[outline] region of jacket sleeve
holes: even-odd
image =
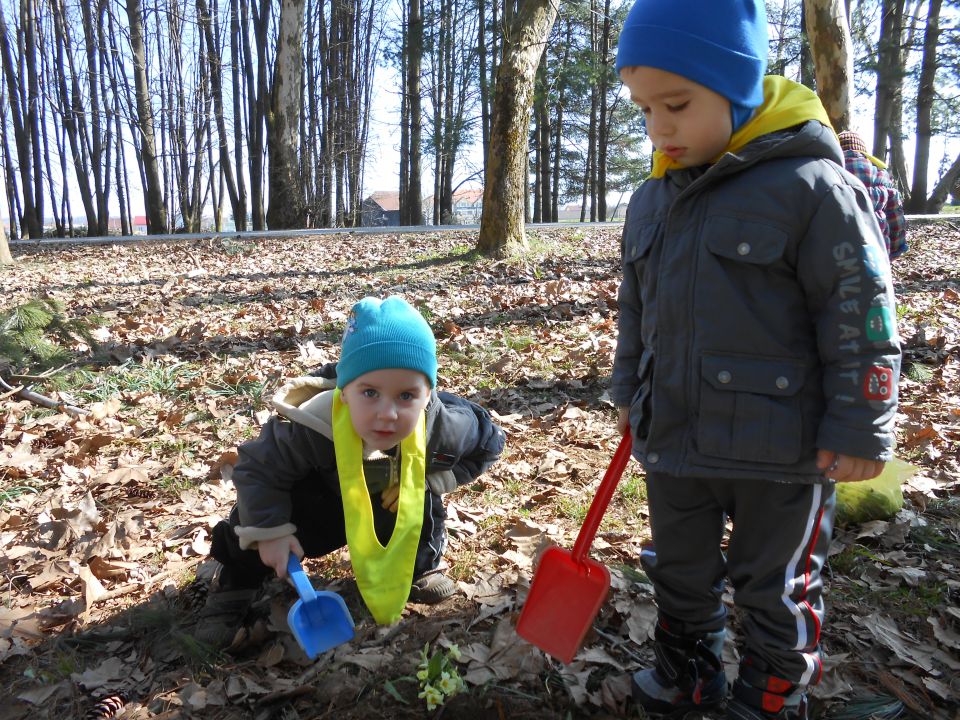
[[[249,546],[257,541],[292,533],[296,528],[290,523],[292,502],[291,491],[295,482],[336,461],[331,441],[305,426],[274,416],[264,425],[258,438],[242,444],[238,449],[239,458],[232,475],[237,494],[237,505],[240,522],[237,532],[243,546]]]
[[[638,373],[643,350],[641,327],[642,308],[638,286],[638,280],[633,264],[635,252],[631,238],[629,216],[625,221],[621,247],[622,278],[618,293],[618,336],[613,366],[611,384],[611,399],[617,408],[629,407],[639,387]]]
[[[901,356],[896,324],[895,302],[886,247],[869,197],[861,187],[839,181],[827,191],[812,219],[798,253],[798,277],[803,285],[815,327],[818,351],[823,369],[823,393],[826,405],[817,438],[817,447],[854,457],[884,461],[892,458],[898,380]]]
[[[498,460],[505,446],[505,432],[494,423],[485,409],[475,403],[450,393],[436,392],[437,407],[428,431],[427,483],[431,491],[437,494],[447,493],[476,479]]]

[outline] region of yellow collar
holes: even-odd
[[[763,82],[764,102],[754,113],[750,120],[733,133],[727,146],[711,163],[715,163],[727,153],[735,153],[758,137],[803,123],[810,120],[817,120],[831,128],[830,120],[816,93],[802,85],[789,80],[781,76],[766,76]],[[662,178],[668,170],[684,167],[671,158],[658,151],[654,151],[652,178]]]

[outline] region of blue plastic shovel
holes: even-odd
[[[344,601],[340,595],[331,591],[315,591],[296,556],[291,553],[286,567],[300,597],[288,611],[288,624],[293,635],[308,657],[313,660],[322,653],[354,638],[354,621]]]

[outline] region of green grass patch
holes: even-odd
[[[207,393],[215,397],[234,398],[244,398],[250,400],[254,406],[259,407],[264,404],[270,388],[271,383],[267,380],[246,380],[232,381],[226,378],[222,378],[207,382]]]
[[[8,503],[26,494],[30,493],[35,494],[39,492],[38,488],[22,482],[14,482],[8,485],[5,478],[0,484],[0,509],[4,508]]]
[[[103,402],[126,393],[133,394],[151,393],[161,395],[170,400],[186,398],[192,396],[193,382],[199,375],[198,370],[185,363],[166,365],[158,363],[142,364],[129,361],[123,364],[96,372],[82,368],[55,376],[48,382],[52,390],[69,393],[86,402]]]
[[[582,525],[587,513],[589,505],[581,497],[563,496],[556,502],[558,513],[562,516],[571,520],[578,525]]]

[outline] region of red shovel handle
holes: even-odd
[[[621,440],[619,445],[595,495],[573,548],[572,557],[578,563],[583,561],[589,551],[600,523],[605,513],[611,498],[620,480],[631,455],[632,444],[629,430]]]

